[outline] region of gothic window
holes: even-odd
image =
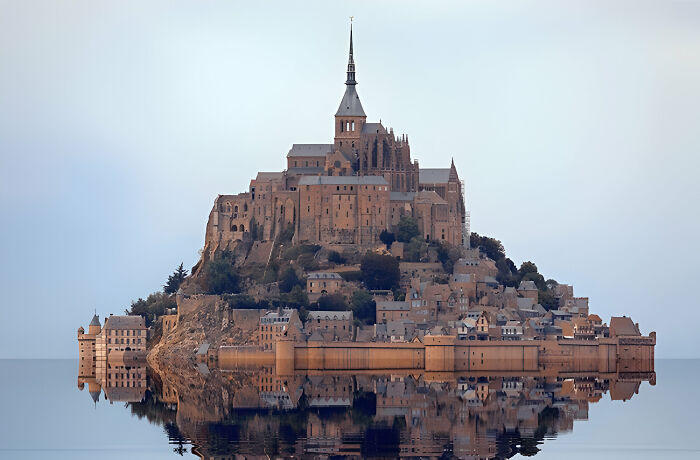
[[[247,202],[246,204],[245,202],[243,208],[244,212],[247,212],[248,210]]]
[[[238,205],[235,205],[234,208],[234,213],[238,213]]]
[[[243,224],[241,224],[240,227],[240,231],[243,232],[245,231],[245,228]]]
[[[355,131],[355,123],[356,122],[352,121],[351,126],[351,130],[354,131]]]

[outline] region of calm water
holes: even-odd
[[[593,375],[567,379],[530,376],[514,377],[449,375],[299,375],[281,378],[274,375],[274,370],[237,371],[193,369],[163,376],[144,368],[132,373],[125,388],[113,382],[104,390],[87,381],[79,390],[77,360],[4,360],[0,362],[1,387],[0,458],[163,458],[229,456],[224,458],[258,458],[296,456],[321,459],[328,452],[354,453],[358,456],[396,458],[401,450],[404,456],[522,458],[520,451],[541,458],[700,458],[700,448],[696,442],[700,401],[694,389],[700,377],[700,360],[657,360],[654,387],[640,376],[618,380]]]

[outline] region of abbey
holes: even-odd
[[[219,195],[216,199],[207,224],[205,251],[231,248],[233,243],[247,239],[274,240],[283,232],[289,233],[293,230],[295,243],[311,242],[326,245],[355,245],[368,248],[377,245],[382,230],[394,231],[403,215],[416,218],[423,237],[427,240],[440,240],[455,245],[468,244],[468,232],[463,187],[453,161],[449,168],[430,169],[420,168],[417,160],[412,160],[407,135],[397,136],[392,129],[377,123],[369,123],[356,89],[357,84],[353,54],[353,42],[351,29],[345,93],[335,114],[333,144],[293,144],[287,155],[286,170],[279,172],[260,172],[250,183],[248,192],[235,195]]]

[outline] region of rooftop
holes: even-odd
[[[440,184],[449,182],[450,168],[419,168],[419,184]]]
[[[410,306],[409,306],[408,302],[402,301],[377,301],[376,306],[377,310],[385,310],[383,311],[392,310],[402,310],[406,311],[410,310]]]
[[[126,316],[120,316],[110,315],[105,321],[104,329],[145,329],[145,322],[143,317],[134,315]]]
[[[325,157],[327,153],[331,152],[333,148],[333,144],[293,144],[286,157]]]
[[[299,185],[376,185],[388,185],[388,182],[381,176],[304,176],[299,181]]]
[[[352,311],[308,311],[308,319],[315,319],[338,320],[347,320],[351,319],[352,315]]]
[[[309,273],[307,276],[307,279],[337,279],[339,280],[343,278],[339,275],[339,274],[331,272],[317,272],[313,273]]]

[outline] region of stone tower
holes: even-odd
[[[366,116],[356,90],[357,81],[355,79],[355,67],[353,53],[352,25],[351,24],[349,55],[347,70],[346,89],[338,110],[335,115],[335,130],[334,147],[347,155],[351,155],[356,158],[359,145],[361,132],[366,120]]]

